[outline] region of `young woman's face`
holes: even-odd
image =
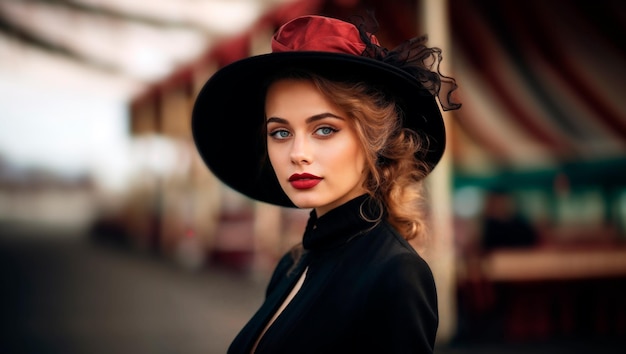
[[[335,106],[317,90],[313,83],[307,80],[283,79],[272,84],[267,93],[265,110],[268,136],[267,141],[269,159],[282,188],[293,203],[299,208],[315,208],[318,216],[366,192],[362,186],[365,176],[365,155],[354,128],[348,120],[347,114]]]

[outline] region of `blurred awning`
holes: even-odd
[[[135,1],[117,0],[3,0],[0,4],[0,73],[5,80],[27,80],[36,85],[67,88],[130,99],[148,86],[165,79],[180,67],[188,64],[207,52],[215,44],[248,29],[265,14],[295,0],[139,0]]]
[[[626,3],[614,0],[580,1],[540,1],[508,2],[488,0],[460,0],[451,2],[450,11],[451,30],[455,51],[454,61],[458,72],[462,74],[461,88],[464,107],[457,113],[454,121],[458,126],[454,148],[455,162],[466,171],[476,173],[488,166],[503,166],[507,168],[533,168],[596,160],[622,161],[626,154],[626,107],[623,94],[626,89],[626,54],[623,43],[626,25],[623,20],[626,13]],[[623,168],[623,163],[614,166]]]

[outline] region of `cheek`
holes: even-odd
[[[273,168],[275,169],[278,164],[277,158],[277,154],[275,150],[268,146],[267,153],[268,159]]]
[[[267,154],[268,152],[268,158],[271,165],[278,177],[279,175],[280,177],[281,172],[285,165],[284,159],[283,158],[283,154],[281,154],[281,150],[279,149],[275,146],[272,147],[268,145]]]
[[[352,142],[352,143],[347,144],[340,149],[336,149],[327,156],[334,156],[334,162],[335,167],[339,169],[343,169],[347,173],[354,173],[361,174],[365,167],[365,160],[363,152],[360,147]]]

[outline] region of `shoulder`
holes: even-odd
[[[302,265],[306,256],[306,252],[302,253],[301,251],[298,257],[292,250],[288,250],[278,261],[271,275],[266,291],[266,295],[269,295],[281,282],[288,281],[292,281],[296,278],[300,277],[304,269]]]
[[[430,298],[435,296],[435,287],[434,276],[428,263],[415,250],[410,243],[400,236],[391,226],[383,224],[379,230],[381,238],[380,252],[376,258],[375,276],[378,291],[386,293],[395,293],[418,292],[426,297]]]
[[[284,280],[289,276],[289,272],[294,268],[295,260],[291,253],[292,252],[286,252],[279,260],[276,265],[273,271],[271,276],[266,290],[266,294],[271,293],[278,283]]]
[[[387,294],[394,294],[398,295],[405,294],[420,294],[422,297],[435,299],[435,282],[431,269],[424,259],[422,259],[418,254],[408,253],[400,253],[390,258],[383,264],[377,277],[378,279],[377,283],[381,285],[378,289]]]
[[[370,269],[370,284],[364,305],[366,315],[373,338],[371,345],[376,348],[384,348],[389,352],[415,352],[432,353],[438,325],[438,304],[436,287],[433,275],[427,262],[414,250],[412,246],[391,228],[385,231],[383,227],[381,237],[377,237],[377,243],[384,249],[379,252]]]
[[[427,263],[410,243],[397,232],[390,224],[383,222],[371,231],[374,235],[370,240],[375,243],[376,248],[380,250],[378,253],[379,257],[389,262],[388,266],[392,267],[394,266],[413,265],[418,267],[424,271],[431,271]]]

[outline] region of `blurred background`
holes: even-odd
[[[449,141],[445,157],[428,181],[434,241],[423,253],[435,273],[440,299],[439,353],[622,352],[626,341],[626,50],[626,5],[620,0],[575,1],[407,0],[0,0],[0,353],[224,353],[229,343],[262,301],[266,282],[278,257],[299,240],[309,211],[280,208],[248,200],[220,183],[203,164],[191,140],[190,117],[194,97],[214,71],[237,59],[268,52],[271,35],[278,26],[297,15],[322,14],[343,18],[373,9],[382,28],[376,36],[390,49],[408,38],[427,33],[430,45],[443,48],[443,73],[455,77],[460,87],[454,95],[464,107],[444,114]]]

